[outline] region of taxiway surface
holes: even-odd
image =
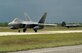
[[[4,36],[13,35],[27,35],[40,34],[51,34],[64,33],[81,33],[82,31],[82,30],[68,30],[64,31],[43,31],[35,33],[36,32],[24,32],[26,33],[22,32],[0,32],[0,36]]]
[[[13,52],[8,52],[11,53],[82,53],[82,45],[77,45],[79,46],[67,46],[61,47],[49,48],[41,49],[31,50],[25,51]]]
[[[59,47],[51,48],[39,49],[33,50],[25,51],[11,52],[8,53],[82,53],[82,45],[77,45],[79,46],[73,46]],[[82,33],[82,30],[67,30],[65,31],[45,31],[34,33],[36,32],[24,32],[26,33],[20,32],[21,33],[15,32],[0,32],[0,36],[4,36],[13,35],[27,35],[40,34],[51,34],[64,33]]]

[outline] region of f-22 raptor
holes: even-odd
[[[33,28],[34,31],[37,32],[37,30],[45,28],[44,27],[44,23],[47,15],[46,11],[44,14],[39,21],[40,22],[35,22],[31,21],[31,20],[29,16],[28,15],[27,20],[21,20],[17,18],[16,18],[12,21],[9,23],[8,24],[10,27],[10,29],[18,29],[23,28],[23,32],[27,32],[25,31],[29,28]],[[19,29],[18,31],[20,31]]]

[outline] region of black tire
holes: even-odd
[[[20,30],[17,31],[20,32]]]
[[[35,32],[37,32],[37,29],[34,29]]]
[[[26,32],[26,28],[25,29],[24,27],[23,32]]]

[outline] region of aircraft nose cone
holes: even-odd
[[[8,23],[8,25],[11,25],[11,23]]]
[[[13,22],[11,22],[7,24],[10,26],[13,25]]]
[[[10,23],[8,23],[10,29],[14,29],[14,27],[11,21]]]

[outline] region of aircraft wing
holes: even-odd
[[[50,26],[57,26],[57,24],[40,24],[38,25]]]
[[[36,24],[34,25],[38,24],[37,25],[39,24],[37,22],[27,21],[23,21],[22,24],[27,24],[25,25],[30,24]]]

